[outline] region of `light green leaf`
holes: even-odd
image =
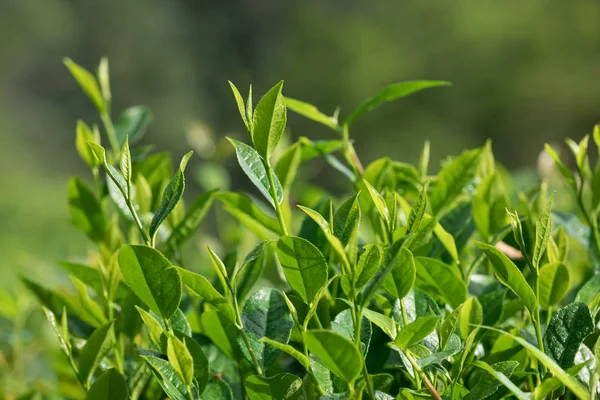
[[[430,156],[430,141],[426,140],[423,147],[422,151],[420,155],[418,166],[419,166],[419,173],[421,177],[423,180],[427,177],[428,173],[428,169]]]
[[[153,115],[148,107],[142,105],[138,105],[126,109],[121,113],[114,127],[118,142],[122,146],[127,137],[131,144],[138,142],[143,137],[148,126],[153,121]]]
[[[277,145],[285,128],[287,120],[287,111],[284,98],[282,93],[283,85],[283,81],[280,81],[263,96],[257,105],[254,113],[252,139],[255,147],[258,153],[267,162]]]
[[[101,90],[102,95],[107,105],[111,103],[112,98],[110,88],[109,66],[108,57],[102,57],[99,64],[97,76],[98,76],[98,80]]]
[[[551,209],[553,197],[555,195],[552,195],[545,206],[536,222],[535,233],[536,231],[534,251],[532,258],[532,262],[535,267],[539,269],[539,263],[546,249],[552,228],[552,222]]]
[[[354,381],[361,371],[362,361],[362,357],[352,342],[338,334],[325,330],[314,330],[306,332],[305,339],[307,348],[313,354],[332,372],[349,383]]]
[[[190,238],[203,220],[210,208],[213,202],[216,190],[212,190],[199,195],[191,206],[187,211],[183,219],[172,231],[169,237],[164,244],[165,248],[164,254],[169,258],[174,254],[176,250],[180,248],[183,243]]]
[[[268,176],[268,172],[258,152],[257,152],[251,147],[243,143],[230,138],[227,138],[235,148],[238,162],[244,172],[252,182],[272,205],[275,207],[275,201],[281,203],[283,199],[283,190],[278,178],[274,176],[274,182],[277,198],[273,200],[272,189]]]
[[[287,373],[281,373],[271,377],[265,377],[254,375],[247,378],[245,384],[246,391],[250,400],[299,400],[302,396],[302,380],[293,374]]]
[[[183,194],[185,187],[184,171],[188,161],[193,152],[189,152],[184,155],[180,163],[179,169],[166,188],[163,194],[163,197],[158,209],[152,219],[149,230],[150,237],[154,239],[159,227],[175,207],[181,198]]]
[[[167,353],[168,359],[173,368],[179,376],[186,386],[190,386],[194,375],[194,361],[185,343],[185,339],[181,340],[172,335],[169,335],[167,341]]]
[[[381,329],[387,335],[393,340],[397,337],[397,326],[396,322],[392,319],[380,313],[364,308],[363,313],[364,317],[366,318]]]
[[[68,334],[69,334],[68,330],[65,332],[62,327],[58,322],[54,313],[46,307],[42,307],[44,312],[54,331],[59,341],[60,346],[63,351],[66,355],[69,355],[71,350],[71,346]],[[67,317],[66,316],[66,308],[63,309],[63,318]]]
[[[344,247],[348,244],[353,236],[357,235],[357,233],[361,217],[361,211],[358,197],[360,193],[356,193],[341,205],[335,213],[333,217],[333,233],[340,241]]]
[[[163,328],[159,321],[158,321],[149,313],[136,305],[135,307],[139,313],[144,323],[147,328],[151,338],[155,345],[159,348],[161,347],[161,336],[163,333]]]
[[[374,205],[378,212],[384,220],[387,226],[389,227],[391,222],[390,217],[390,212],[387,205],[386,201],[382,195],[369,183],[365,179],[363,181],[372,200]]]
[[[207,385],[209,377],[209,362],[200,345],[191,336],[177,330],[174,331],[177,338],[184,341],[185,345],[193,360],[193,376],[199,393],[201,393]]]
[[[110,351],[115,340],[114,329],[114,325],[112,322],[95,330],[89,338],[84,346],[81,350],[79,360],[79,374],[83,382],[89,382],[99,364]]]
[[[537,300],[533,291],[516,265],[505,255],[493,246],[479,242],[475,242],[480,249],[484,252],[490,261],[496,275],[499,281],[513,291],[524,303],[531,313],[537,309]]]
[[[331,323],[331,331],[340,335],[353,342],[354,342],[355,328],[351,310],[350,309],[346,309],[336,315],[335,319]],[[367,355],[371,339],[372,331],[372,327],[370,321],[363,316],[361,324],[360,340],[362,347],[362,353]]]
[[[238,328],[222,314],[212,309],[206,309],[201,315],[201,322],[203,329],[203,333],[210,338],[213,343],[224,353],[231,359],[237,359],[239,356],[239,348],[237,344],[237,339],[239,335]]]
[[[257,207],[251,199],[241,194],[232,192],[215,193],[215,197],[222,202],[226,206],[226,210],[233,215],[262,239],[272,237],[274,232],[279,237],[281,234],[281,229],[277,220],[267,215]]]
[[[408,219],[407,228],[407,232],[411,232],[418,231],[420,227],[421,222],[427,210],[428,203],[427,196],[428,183],[424,185],[422,190],[419,194],[417,201],[415,205],[411,210]]]
[[[359,304],[368,304],[371,298],[383,283],[393,268],[399,265],[414,263],[413,255],[409,250],[404,247],[399,247],[402,243],[397,242],[387,249],[386,253],[383,259],[383,264],[366,284],[363,290],[363,294]]]
[[[248,299],[245,304],[241,316],[244,329],[251,349],[248,349],[244,340],[238,336],[238,344],[247,360],[252,364],[252,358],[249,352],[251,350],[263,370],[267,368],[273,364],[281,354],[281,350],[268,344],[260,340],[264,337],[283,344],[287,344],[289,340],[294,323],[283,296],[279,290],[270,288],[266,288],[260,290]]]
[[[455,308],[467,300],[467,286],[455,268],[436,259],[425,257],[415,257],[416,273],[416,280],[415,285],[420,288],[445,300],[451,307]]]
[[[355,109],[344,121],[343,125],[349,125],[365,113],[375,108],[385,102],[389,102],[422,90],[428,88],[440,86],[449,86],[450,82],[440,81],[429,81],[424,80],[420,81],[409,81],[397,83],[388,86],[379,92],[374,96],[366,100]]]
[[[560,172],[567,181],[572,188],[576,188],[577,184],[573,172],[564,164],[563,164],[555,150],[548,144],[545,144],[545,150],[550,156],[553,160]]]
[[[576,302],[568,305],[561,309],[557,314],[553,316],[547,329],[544,335],[544,345],[546,353],[550,355],[558,364],[561,368],[566,369],[574,365],[575,356],[583,340],[594,331],[594,323],[588,307],[585,303],[580,302]]]
[[[187,286],[191,293],[202,298],[228,319],[230,321],[235,324],[236,320],[235,313],[232,307],[224,296],[220,294],[204,276],[178,267],[176,268],[182,279],[183,283]]]
[[[68,196],[69,210],[72,218],[72,222],[75,226],[89,237],[93,241],[99,243],[104,240],[106,229],[106,220],[102,210],[101,204],[89,187],[83,181],[77,177],[73,177],[69,182],[68,189]]]
[[[429,317],[417,317],[415,321],[403,327],[399,332],[393,343],[400,349],[405,350],[409,347],[420,342],[424,339],[436,329],[438,318],[434,315]]]
[[[76,130],[76,147],[79,154],[83,161],[87,163],[91,167],[97,167],[101,164],[94,155],[89,147],[88,142],[99,142],[100,139],[94,133],[84,121],[78,119]]]
[[[491,366],[482,361],[475,361],[474,365],[484,370],[485,372],[478,380],[476,385],[471,390],[468,395],[463,398],[467,400],[479,400],[490,396],[495,393],[502,384],[506,387],[520,400],[530,400],[530,397],[524,393],[508,378],[519,364],[517,361],[509,361],[499,362],[492,365]]]
[[[61,267],[65,269],[69,274],[74,276],[81,281],[86,285],[93,289],[98,295],[102,295],[103,291],[102,275],[100,270],[86,265],[77,263],[63,261],[58,263]]]
[[[333,117],[328,116],[319,111],[316,107],[311,104],[298,100],[293,99],[285,96],[285,103],[287,108],[307,118],[320,123],[332,129],[333,130],[338,131],[340,127],[338,126],[337,119]]]
[[[568,268],[562,263],[556,262],[554,263],[546,264],[539,270],[539,290],[538,299],[541,306],[545,308],[558,304],[567,292],[570,286],[570,274]]]
[[[122,146],[120,157],[120,167],[121,173],[126,183],[127,192],[127,196],[131,197],[130,191],[131,193],[132,167],[132,163],[130,150],[129,145],[128,137],[126,136],[124,144]]]
[[[319,290],[327,282],[328,272],[327,262],[317,247],[305,239],[299,237],[287,236],[282,236],[277,243],[277,254],[287,280],[291,288],[297,292],[305,303],[311,304]]]
[[[230,81],[228,81],[232,91],[241,116],[244,123],[248,132],[252,131],[246,108],[245,107],[243,98],[240,93],[236,86]]]
[[[433,231],[437,238],[453,260],[458,263],[459,259],[458,252],[454,238],[450,233],[446,231],[442,225],[438,221],[434,227]]]
[[[482,149],[478,148],[470,151],[466,151],[443,166],[437,177],[437,181],[430,194],[429,198],[432,210],[436,216],[449,207],[453,202],[462,192],[465,187],[472,181],[476,174],[480,156]]]
[[[302,160],[302,146],[299,142],[295,143],[284,152],[278,160],[275,169],[276,176],[279,179],[283,189],[288,189],[292,184],[295,179],[299,166]]]
[[[575,301],[578,302],[583,302],[591,306],[600,291],[600,274],[596,274],[589,279],[581,288],[577,294]]]
[[[77,82],[83,91],[92,101],[100,113],[106,111],[106,105],[95,77],[88,71],[74,62],[69,58],[64,58],[63,62]]]
[[[358,290],[364,286],[378,270],[380,268],[383,257],[383,251],[379,245],[375,244],[365,245],[365,251],[360,257],[355,270],[355,289]]]
[[[459,330],[462,338],[466,340],[472,331],[482,324],[483,318],[483,311],[482,307],[480,303],[476,297],[470,297],[462,306],[462,310],[459,317]]]
[[[261,341],[272,346],[293,357],[306,369],[310,368],[309,359],[305,355],[291,346],[287,344],[280,343],[272,340],[266,337],[262,337]]]
[[[96,379],[88,392],[86,396],[86,400],[126,400],[129,398],[127,384],[123,376],[118,373],[116,369],[112,368],[106,371]]]
[[[125,245],[119,251],[119,264],[125,280],[134,293],[153,311],[165,319],[169,319],[174,314],[178,307],[181,299],[182,281],[178,272],[160,252],[150,247],[139,245]]]
[[[152,372],[168,397],[172,400],[189,400],[186,387],[172,366],[167,360],[151,355],[142,355],[140,356],[147,362],[150,367]]]

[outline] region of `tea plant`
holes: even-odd
[[[377,106],[424,89],[449,85],[439,81],[417,81],[394,84],[366,100],[341,121],[339,110],[329,117],[310,104],[283,96],[283,81],[276,84],[254,106],[251,86],[246,99],[230,84],[248,139],[229,139],[242,170],[264,199],[236,192],[208,191],[184,206],[185,170],[192,153],[184,155],[173,175],[170,155],[137,145],[153,115],[142,105],[127,109],[116,119],[112,117],[108,62],[102,59],[96,76],[69,60],[64,63],[99,112],[102,128],[77,122],[76,148],[91,170],[94,186],[75,176],[67,187],[72,222],[98,247],[87,263],[61,262],[73,282],[76,294],[54,292],[24,277],[24,281],[41,302],[72,372],[87,399],[245,399],[493,399],[598,398],[600,354],[597,323],[600,306],[600,236],[597,229],[600,206],[600,164],[592,171],[587,157],[588,138],[569,144],[576,158],[577,173],[572,172],[549,146],[547,150],[576,196],[584,223],[574,214],[552,211],[553,198],[545,183],[514,199],[509,177],[494,159],[490,143],[447,159],[436,176],[429,173],[429,142],[425,144],[417,166],[383,157],[363,166],[349,134],[353,123]],[[206,247],[212,273],[185,269],[182,245],[193,236],[214,201],[244,228],[235,243],[223,236],[224,245],[235,250],[223,254]],[[319,203],[293,206],[298,173],[310,159],[324,158],[334,179],[346,181],[349,195],[340,199],[326,194]],[[286,127],[288,109],[326,126],[337,136],[333,140],[317,141],[302,137],[285,149],[277,148]],[[600,128],[596,127],[593,138],[600,148]]]

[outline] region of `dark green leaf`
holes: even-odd
[[[532,312],[536,310],[537,306],[537,300],[533,291],[523,276],[521,272],[513,262],[505,255],[493,246],[479,242],[475,242],[480,249],[484,252],[489,259],[499,281],[513,291],[524,303],[527,308]]]
[[[366,245],[365,250],[359,259],[355,272],[356,277],[355,284],[355,288],[358,290],[366,284],[376,272],[380,268],[383,257],[383,251],[376,243],[371,245]],[[410,260],[405,260],[409,263],[410,263]]]
[[[324,330],[307,331],[305,338],[306,345],[311,353],[315,355],[332,372],[349,383],[353,381],[361,371],[362,366],[361,356],[354,344],[338,334]]]
[[[269,289],[262,289],[247,300],[245,304],[241,315],[243,326],[249,342],[250,349],[247,348],[245,343],[242,338],[238,338],[238,344],[247,360],[252,363],[252,358],[249,352],[251,350],[263,370],[273,364],[281,354],[281,350],[262,341],[261,338],[265,337],[283,344],[287,344],[294,324],[292,318],[282,294],[279,290],[267,288]]]
[[[153,115],[149,108],[142,105],[138,105],[125,109],[120,115],[115,125],[115,132],[120,145],[123,145],[127,136],[131,144],[135,143],[143,137],[147,127],[153,121]]]
[[[350,309],[346,309],[335,316],[335,320],[331,322],[331,330],[335,333],[339,334],[354,343],[354,331],[355,329],[353,321],[352,314]],[[367,355],[371,339],[372,329],[369,319],[363,317],[361,324],[361,341],[363,354]]]
[[[277,243],[277,254],[287,280],[291,288],[297,292],[303,300],[308,304],[312,303],[317,293],[327,281],[328,273],[328,268],[326,260],[318,249],[313,244],[306,240],[299,237],[287,236],[282,236]]]
[[[68,197],[69,209],[72,219],[73,224],[95,242],[103,242],[106,230],[106,220],[100,203],[89,187],[79,178],[74,177],[69,181],[68,190]]]
[[[424,185],[422,190],[419,194],[417,201],[415,205],[412,209],[409,215],[407,226],[407,232],[419,231],[420,225],[426,212],[428,204],[427,195],[428,184]]]
[[[280,81],[263,96],[257,105],[254,114],[252,139],[258,154],[267,161],[275,149],[285,128],[287,119],[287,111],[284,98],[282,94],[283,85],[283,81]]]
[[[388,86],[379,92],[374,96],[366,100],[353,111],[344,121],[343,125],[349,125],[365,113],[377,107],[382,103],[391,101],[411,94],[427,88],[439,86],[447,86],[451,83],[443,81],[426,81],[409,81],[397,83]]]
[[[166,360],[150,355],[142,355],[141,356],[148,364],[151,368],[152,372],[167,395],[172,400],[189,400],[185,384],[181,380],[170,363]]]
[[[348,244],[352,236],[356,235],[359,225],[361,217],[360,207],[358,199],[359,194],[357,193],[341,205],[335,213],[333,219],[333,233],[340,241],[344,247]]]
[[[382,267],[378,269],[374,276],[367,283],[364,288],[362,297],[361,304],[367,304],[370,299],[384,282],[392,269],[398,265],[404,265],[414,263],[413,255],[409,250],[404,247],[398,248],[402,243],[395,243],[389,248],[388,248],[383,261]]]
[[[268,378],[256,375],[252,375],[246,379],[245,387],[250,400],[297,400],[301,398],[302,394],[302,383],[301,379],[294,375],[287,373],[282,373]]]
[[[443,321],[440,328],[439,334],[440,344],[439,346],[442,351],[446,350],[446,346],[447,346],[450,339],[454,333],[463,305],[459,305],[453,312],[449,313]]]
[[[588,306],[582,302],[576,302],[566,306],[553,316],[547,329],[544,336],[544,344],[546,352],[556,361],[561,368],[566,369],[574,365],[575,356],[583,340],[594,331],[594,322],[591,316]]]
[[[181,198],[183,194],[185,186],[184,171],[188,161],[192,154],[192,151],[183,156],[178,170],[164,191],[161,203],[158,209],[153,217],[150,225],[149,234],[151,238],[154,238],[159,227],[162,223],[173,210]]]
[[[416,270],[415,261],[412,257],[403,258],[397,257],[395,260],[394,265],[385,279],[382,286],[387,292],[395,298],[402,299],[411,291],[416,279]]]
[[[81,351],[79,361],[79,374],[83,382],[89,382],[99,364],[102,360],[110,351],[115,340],[114,331],[114,325],[112,322],[95,330],[93,334],[89,338]]]
[[[127,284],[132,290],[150,309],[167,320],[174,314],[178,307],[181,299],[182,281],[178,272],[160,252],[150,247],[138,245],[126,245],[119,250],[119,263],[121,271]]]
[[[217,379],[212,380],[214,381],[209,382],[201,397],[202,400],[233,400],[234,398],[232,391],[228,383],[223,380]]]
[[[486,398],[494,394],[506,381],[511,375],[519,363],[516,361],[505,361],[496,363],[491,366],[481,361],[477,361],[477,366],[484,369],[476,384],[464,398],[466,400],[478,400]],[[528,399],[530,398],[519,391],[519,399]]]
[[[86,400],[126,400],[129,398],[127,384],[124,378],[113,368],[111,368],[98,377],[90,389],[86,396]]]

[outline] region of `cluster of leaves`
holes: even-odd
[[[130,146],[140,139],[152,117],[145,107],[128,108],[113,125],[110,110],[111,96],[107,60],[102,60],[96,76],[67,59],[67,67],[98,110],[111,149],[102,147],[99,128],[78,121],[76,147],[90,168],[97,187],[91,188],[79,177],[69,182],[68,197],[73,223],[97,245],[97,254],[89,264],[63,262],[78,292],[71,296],[52,291],[26,278],[25,283],[40,300],[73,373],[89,399],[197,399],[412,399],[557,398],[564,395],[582,399],[598,397],[600,353],[596,323],[600,309],[600,265],[598,254],[599,167],[592,173],[587,160],[587,136],[580,144],[570,143],[577,159],[577,177],[548,149],[580,201],[585,222],[570,214],[554,212],[544,183],[512,205],[504,171],[495,163],[490,144],[448,159],[435,177],[428,173],[429,146],[426,142],[417,166],[381,157],[363,168],[349,135],[350,124],[378,105],[447,82],[417,81],[393,84],[358,106],[343,122],[303,102],[282,96],[283,81],[271,88],[254,107],[251,87],[247,99],[230,83],[249,141],[230,140],[241,168],[267,202],[236,192],[209,191],[200,195],[189,207],[183,206],[184,171],[192,153],[185,154],[173,175],[170,155]],[[243,237],[255,247],[238,263],[236,250],[222,257],[207,247],[213,274],[201,274],[184,268],[180,247],[193,235],[215,200],[245,228]],[[304,163],[319,156],[325,160],[354,193],[343,199],[323,198],[317,205],[290,207],[291,190]],[[320,142],[302,138],[274,156],[286,126],[288,109],[327,126],[340,137]],[[596,275],[571,284],[573,252],[583,244],[588,251],[577,252]],[[598,127],[593,137],[600,142]]]

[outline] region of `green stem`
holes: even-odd
[[[407,350],[405,353],[406,358],[408,359],[416,373],[420,376],[422,380],[425,384],[433,399],[438,400],[443,400],[439,394],[424,372],[421,368],[416,362],[411,353]]]
[[[115,160],[119,159],[120,148],[112,120],[108,111],[100,112],[100,117],[104,126],[113,152],[113,156]]]
[[[271,194],[275,207],[276,214],[283,234],[286,236],[290,234],[289,233],[281,207],[280,202],[279,204],[277,193],[275,187],[274,177],[274,173],[269,163],[267,161],[266,166],[268,178],[271,190]]]
[[[352,169],[354,173],[356,182],[360,181],[361,177],[364,172],[364,169],[361,162],[351,141],[349,135],[349,128],[347,124],[346,124],[341,127],[343,146],[342,151],[345,159],[348,164]]]
[[[535,327],[537,342],[538,340],[538,347],[543,354],[544,352],[544,347],[541,329],[540,317],[540,313],[539,311],[540,307],[539,300],[536,309],[535,316],[532,315],[533,322]],[[532,270],[535,275],[534,277],[535,281],[534,287],[536,299],[539,299],[539,275],[536,270]],[[543,363],[539,363],[540,379],[541,380],[543,379],[543,375],[546,373],[546,369]]]
[[[355,308],[351,308],[352,316],[354,324],[355,329],[354,333],[355,345],[358,351],[361,355],[362,363],[362,372],[367,388],[367,390],[372,400],[374,400],[375,396],[373,388],[369,377],[365,359],[363,353],[362,349],[361,336],[362,312],[358,306]]]
[[[404,297],[400,299],[400,303],[402,318],[404,325],[405,326],[409,324],[408,317],[404,301]]]

